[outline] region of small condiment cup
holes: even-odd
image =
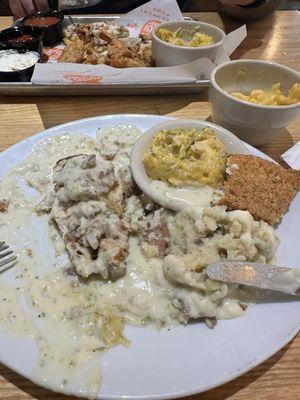
[[[30,26],[37,27],[43,30],[44,34],[43,41],[44,46],[53,46],[61,42],[63,38],[63,27],[64,15],[57,11],[50,11],[48,12],[39,12],[29,15],[21,19],[20,24],[23,26]],[[36,18],[36,20],[44,18],[45,17],[52,17],[57,19],[56,23],[46,26],[42,26],[38,25],[33,22]]]
[[[217,53],[225,38],[225,33],[219,28],[211,24],[198,21],[176,21],[172,22],[169,22],[158,24],[152,32],[152,45],[154,58],[158,67],[173,66],[189,63],[201,58],[207,58],[214,62]],[[156,31],[161,28],[164,28],[175,32],[179,27],[192,32],[196,30],[205,34],[212,36],[214,40],[214,44],[206,46],[196,47],[191,47],[175,45],[164,41],[157,36]]]
[[[13,49],[27,51],[31,51],[38,52],[42,57],[43,47],[43,37],[44,33],[42,29],[36,27],[26,26],[22,26],[18,27],[14,27],[6,29],[0,32],[0,49]],[[25,34],[33,37],[30,40],[21,42],[15,42],[11,40]]]
[[[209,93],[209,99],[212,109],[212,121],[226,128],[243,140],[253,145],[261,145],[269,142],[275,137],[293,120],[300,114],[300,103],[289,105],[280,106],[274,105],[261,105],[243,101],[231,95],[232,92],[241,92],[248,95],[253,89],[260,89],[270,91],[273,84],[280,82],[282,92],[286,94],[290,88],[295,83],[300,83],[300,73],[282,65],[266,61],[254,60],[235,60],[223,64],[215,68],[211,75],[211,85]]]
[[[33,74],[36,63],[40,62],[40,57],[39,53],[36,52],[37,56],[37,62],[29,67],[23,69],[12,71],[1,71],[0,69],[0,82],[28,82],[30,81]],[[26,53],[26,51],[24,51],[13,49],[9,49],[16,51],[20,53]]]

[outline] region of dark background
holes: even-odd
[[[186,11],[216,11],[217,9],[217,0],[188,0],[188,5]],[[283,0],[280,9],[285,9],[285,10],[289,9],[300,10],[300,0]],[[1,0],[0,1],[0,16],[9,15],[10,15],[10,12],[7,6],[7,1]]]

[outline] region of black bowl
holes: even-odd
[[[28,82],[30,81],[33,74],[34,70],[36,64],[24,69],[15,71],[0,71],[0,82]],[[40,62],[41,58],[37,59],[37,63]],[[26,53],[26,51],[18,51],[21,53]]]
[[[43,44],[46,46],[53,46],[61,42],[63,38],[63,24],[64,16],[62,13],[55,11],[50,12],[40,12],[26,16],[20,22],[21,25],[24,26],[38,27],[44,31]],[[56,18],[57,22],[47,26],[42,26],[42,22],[48,17]]]
[[[20,27],[15,27],[6,29],[0,32],[0,49],[13,49],[27,51],[33,51],[38,52],[41,56],[43,52],[43,39],[44,31],[39,28],[27,26],[22,26]],[[26,34],[30,35],[34,38],[27,41],[21,42],[15,42],[10,40],[16,38],[23,34],[28,35]]]

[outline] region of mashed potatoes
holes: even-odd
[[[204,33],[200,32],[191,32],[191,36],[188,40],[184,40],[180,35],[181,28],[177,29],[176,31],[172,31],[164,28],[161,28],[156,31],[156,35],[162,40],[171,44],[179,46],[193,47],[197,47],[208,46],[214,43],[213,37]]]
[[[159,180],[164,181],[176,186],[190,183],[195,184],[202,184],[217,187],[222,183],[225,167],[225,151],[224,144],[216,137],[211,129],[205,128],[201,130],[176,128],[178,129],[172,129],[159,131],[154,137],[152,141],[151,148],[144,156],[144,165],[149,176],[154,180]]]
[[[176,297],[178,307],[183,309],[188,318],[200,318],[204,316],[216,316],[221,319],[236,316],[243,314],[241,304],[229,299],[228,286],[223,283],[210,280],[207,276],[205,268],[211,263],[226,259],[232,261],[248,261],[266,263],[273,257],[276,251],[278,244],[274,229],[263,221],[255,221],[248,211],[237,210],[228,212],[224,206],[216,206],[204,208],[188,208],[174,215],[168,215],[168,226],[170,233],[170,253],[163,259],[162,267],[166,279],[173,284],[179,285]]]
[[[272,89],[268,91],[269,90],[264,90],[258,89],[252,90],[248,96],[240,92],[232,92],[231,95],[241,100],[257,104],[268,105],[288,105],[295,104],[300,102],[300,83],[296,83],[289,89],[287,97],[281,91],[281,83],[277,83],[272,85]]]

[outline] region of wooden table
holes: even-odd
[[[207,98],[207,93],[196,95],[152,96],[116,97],[81,97],[75,98],[59,97],[6,97],[0,98],[0,151],[10,146],[24,138],[49,127],[77,119],[99,115],[122,113],[140,113],[177,116],[178,117],[206,119],[210,114],[210,108]],[[197,395],[189,398],[195,400],[300,400],[300,335],[282,350],[261,365],[236,380],[204,394]],[[261,21],[248,25],[248,37],[232,57],[237,58],[255,58],[279,62],[295,69],[300,69],[299,35],[300,31],[300,13],[293,11],[280,11]],[[0,400],[27,400],[31,399],[46,400],[75,400],[75,398],[55,394],[37,386],[1,365],[0,368]],[[282,134],[271,143],[260,147],[260,149],[279,162],[279,156],[296,142],[300,140],[300,119],[290,125]],[[239,26],[239,23],[220,16],[216,13],[199,13],[194,15],[202,20],[216,24],[228,32]],[[0,17],[0,30],[11,25],[11,17]]]

